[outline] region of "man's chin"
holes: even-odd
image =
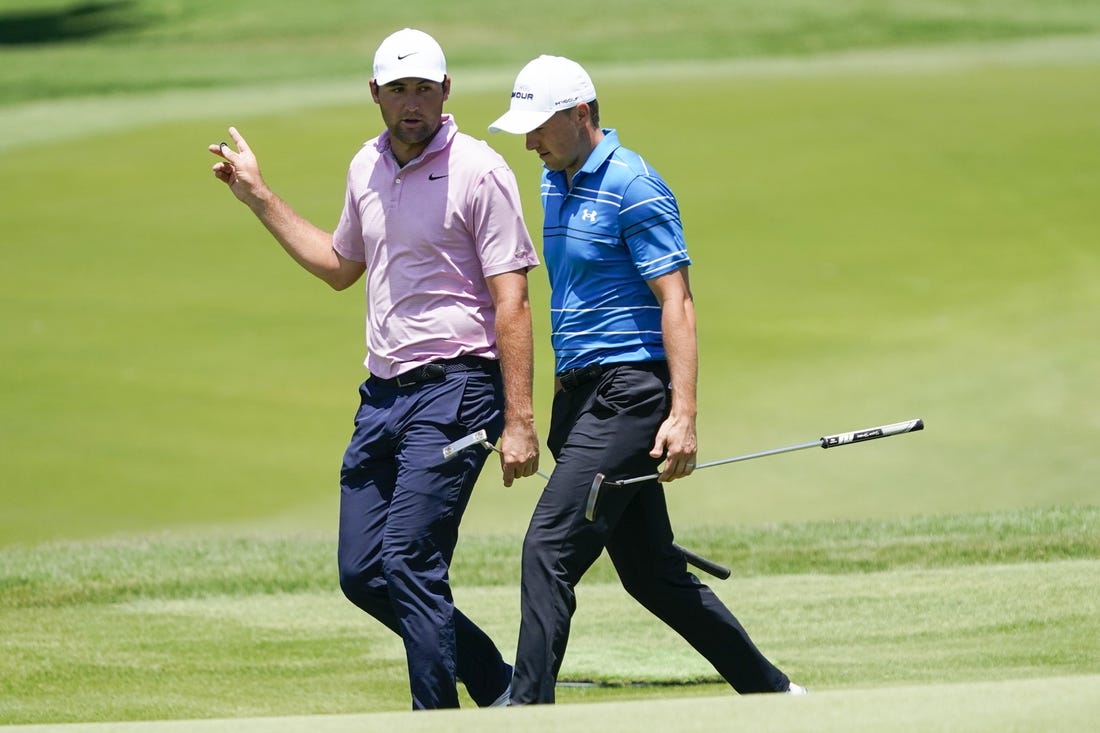
[[[390,135],[406,145],[418,145],[426,142],[431,139],[435,131],[426,124],[422,123],[414,126],[408,126],[403,124],[390,129]]]

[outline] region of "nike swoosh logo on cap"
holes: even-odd
[[[417,53],[419,52],[413,51],[415,52],[411,52],[404,55],[398,55],[397,58],[399,60],[403,60],[408,57]]]

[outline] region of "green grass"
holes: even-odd
[[[701,345],[701,458],[712,459],[807,441],[825,434],[920,416],[926,432],[826,453],[807,452],[710,470],[669,488],[677,522],[843,519],[1000,510],[1054,503],[1093,503],[1100,460],[1095,450],[1098,348],[1091,322],[1100,305],[1100,265],[1091,204],[1100,194],[1094,119],[1100,119],[1100,96],[1079,93],[1100,83],[1100,66],[1086,59],[1033,66],[982,64],[881,73],[872,65],[818,72],[811,64],[777,76],[732,72],[678,83],[682,99],[710,101],[705,118],[686,124],[680,105],[652,106],[644,84],[616,72],[604,88],[605,117],[662,172],[680,195],[692,253]],[[368,103],[153,124],[121,132],[18,147],[2,154],[4,168],[21,172],[6,208],[0,299],[6,368],[0,371],[5,400],[1,543],[208,524],[319,529],[333,527],[335,469],[349,430],[356,383],[362,378],[362,293],[334,294],[296,269],[208,173],[206,145],[237,123],[258,150],[271,183],[309,217],[329,227],[337,220],[345,161],[377,124]],[[539,483],[533,479],[506,493],[488,471],[466,524],[470,531],[521,531]],[[537,338],[537,418],[545,436],[550,372],[544,275],[532,276]],[[477,133],[500,111],[496,93],[468,92],[449,105],[465,128]],[[537,221],[536,163],[515,138],[492,138],[524,180],[525,206]],[[685,144],[697,124],[714,136],[708,144]],[[68,193],[63,216],[56,211],[58,181]]]
[[[397,638],[350,606],[335,589],[332,539],[190,538],[161,536],[113,542],[54,544],[0,551],[0,724],[348,713],[405,708],[403,648]],[[734,568],[732,580],[711,583],[770,656],[815,692],[1096,674],[1100,648],[1100,609],[1094,591],[1100,567],[1100,508],[870,522],[828,523],[689,533],[679,539]],[[562,687],[562,703],[729,693],[705,662],[625,595],[603,560],[578,589],[578,609],[562,680],[598,682],[599,687]],[[455,573],[456,601],[503,644],[517,635],[518,536],[466,538],[460,547]]]
[[[1056,561],[1100,557],[1100,507],[1062,507],[1004,513],[913,517],[897,520],[800,523],[750,526],[702,525],[678,533],[679,541],[721,559],[739,577],[803,574],[845,574],[906,569]],[[189,596],[281,594],[331,590],[336,541],[330,535],[277,537],[227,532],[203,536],[155,535],[90,543],[57,542],[5,549],[0,564],[4,574],[0,609],[40,608],[69,603],[90,604],[118,603],[136,598],[184,598]],[[453,576],[457,585],[513,587],[520,541],[516,534],[469,534],[460,543]],[[585,579],[601,584],[616,581],[609,565],[599,562]]]
[[[692,733],[736,727],[748,730],[781,730],[796,733],[822,731],[924,733],[930,730],[948,730],[972,733],[994,733],[1057,730],[1088,730],[1094,721],[1098,675],[1030,680],[890,687],[868,690],[829,691],[798,699],[770,696],[746,698],[691,696],[684,699],[651,700],[642,705],[632,701],[579,705],[540,706],[491,711],[448,711],[430,715],[409,712],[403,713],[296,716],[194,720],[182,722],[82,724],[75,726],[40,725],[22,728],[27,733],[124,733],[137,730],[161,733],[183,730],[211,733],[279,733],[306,730],[341,733],[365,730],[401,730],[410,733],[433,733],[439,730],[474,730],[493,733],[519,730],[548,733],[598,724],[601,730],[627,733],[639,729],[674,730]],[[943,709],[959,711],[959,717],[945,724]]]
[[[616,23],[594,22],[591,4],[572,0],[555,3],[553,14],[516,11],[513,1],[479,0],[475,6],[430,0],[388,5],[325,0],[303,4],[242,0],[236,2],[149,0],[109,3],[103,12],[74,17],[72,0],[4,0],[0,15],[8,24],[0,49],[0,104],[77,95],[159,91],[168,88],[211,88],[223,86],[368,75],[374,48],[385,35],[405,25],[416,25],[438,36],[454,69],[506,64],[517,68],[531,56],[533,47],[598,62],[644,62],[656,59],[741,58],[788,55],[802,56],[855,49],[876,49],[1092,34],[1100,31],[1100,7],[1080,0],[956,0],[952,2],[884,2],[880,0],[835,0],[831,2],[744,0],[733,4],[683,0],[673,7],[653,1],[613,0],[601,4],[599,15]],[[42,26],[49,23],[36,39],[18,29]]]
[[[678,193],[689,238],[701,341],[701,460],[811,441],[820,435],[921,416],[926,431],[835,451],[808,451],[704,471],[667,489],[679,541],[734,568],[718,589],[771,657],[816,692],[804,701],[735,698],[684,644],[628,601],[603,561],[584,580],[565,676],[600,684],[562,689],[558,709],[513,711],[529,730],[598,725],[609,729],[1002,730],[1087,729],[1100,699],[1096,435],[1100,253],[1095,244],[1100,158],[1100,4],[1068,0],[675,3],[613,2],[598,11],[567,1],[536,17],[499,2],[371,5],[139,0],[81,16],[64,0],[1,0],[0,14],[0,170],[8,173],[0,223],[0,724],[211,717],[210,730],[388,728],[510,728],[518,719],[468,711],[450,717],[350,714],[405,709],[408,697],[399,642],[340,598],[334,577],[335,472],[350,426],[362,357],[362,293],[332,294],[298,270],[210,175],[207,146],[236,123],[250,139],[273,186],[322,227],[336,223],[348,158],[380,125],[363,87],[377,40],[404,24],[427,28],[445,43],[456,83],[448,108],[476,136],[501,112],[514,72],[536,52],[572,54],[593,71],[607,123],[660,170]],[[457,599],[509,650],[517,633],[517,546],[541,481],[532,478],[507,491],[489,469],[468,511],[454,574]],[[551,366],[544,275],[535,272],[537,417],[545,437]],[[537,240],[536,162],[516,137],[489,137],[517,171]],[[53,27],[50,43],[13,43],[11,35],[32,10]]]

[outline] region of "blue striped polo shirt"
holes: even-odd
[[[551,287],[551,342],[556,354],[556,373],[595,363],[607,364],[664,360],[660,305],[646,281],[690,264],[675,196],[662,179],[638,154],[621,146],[615,129],[604,129],[604,136],[575,175],[570,189],[564,171],[543,170],[541,192],[544,214],[543,252]]]

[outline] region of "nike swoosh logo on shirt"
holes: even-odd
[[[428,178],[433,181],[448,177],[449,174],[445,174],[439,175],[429,174]]]

